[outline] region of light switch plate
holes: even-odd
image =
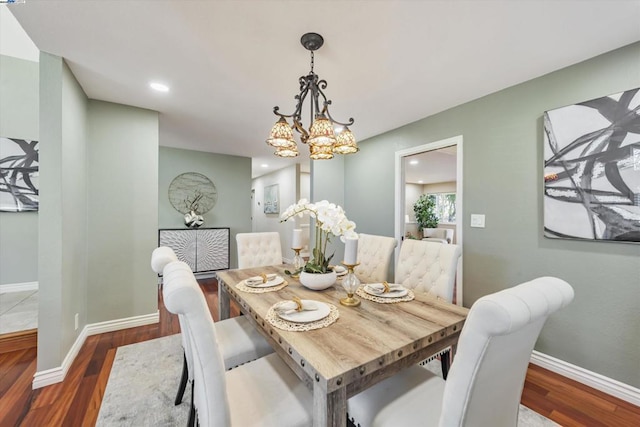
[[[476,228],[484,228],[485,226],[485,215],[483,214],[471,214],[471,219],[470,226]]]

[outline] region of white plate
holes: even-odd
[[[374,291],[372,291],[368,284],[364,286],[364,291],[370,295],[385,298],[398,298],[406,296],[408,293],[408,289],[404,288],[400,290],[393,291],[386,293],[377,293]]]
[[[349,271],[345,268],[341,266],[335,266],[334,265],[333,270],[336,274],[338,278],[339,277],[346,275],[348,272]]]
[[[317,306],[317,310],[308,310],[286,314],[281,314],[276,311],[276,314],[281,318],[288,321],[296,323],[306,323],[315,321],[320,320],[326,317],[330,314],[330,306],[322,302],[310,300],[302,300],[303,304],[314,304]]]
[[[247,287],[254,288],[264,288],[276,286],[281,284],[284,282],[284,278],[281,276],[276,276],[276,278],[272,280],[267,281],[266,283],[262,283],[255,285],[249,285],[245,280],[245,284]],[[256,278],[252,277],[251,279],[262,279],[258,276],[254,277]]]

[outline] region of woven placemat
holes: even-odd
[[[279,329],[287,331],[308,331],[322,328],[332,325],[339,317],[339,312],[336,306],[326,303],[330,307],[330,312],[328,316],[322,319],[312,322],[298,323],[285,320],[278,316],[275,310],[282,305],[287,303],[290,301],[280,301],[272,306],[268,311],[266,315],[266,320],[273,326]]]
[[[288,286],[288,282],[285,280],[280,284],[275,286],[267,287],[255,287],[247,286],[244,279],[235,286],[240,291],[250,293],[264,293],[278,291]]]
[[[396,298],[380,297],[367,293],[364,289],[364,286],[360,286],[356,292],[356,294],[364,299],[380,303],[390,303],[405,302],[414,300],[415,296],[414,292],[410,289],[407,289],[408,293],[405,296]]]

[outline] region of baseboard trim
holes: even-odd
[[[640,389],[605,376],[588,370],[534,350],[531,357],[531,363],[549,370],[563,376],[574,380],[607,394],[628,402],[640,407]]]
[[[75,359],[88,336],[151,324],[159,322],[159,311],[155,313],[131,317],[130,318],[118,319],[86,325],[80,333],[64,359],[61,366],[43,371],[36,372],[32,384],[32,388],[36,389],[63,381],[71,365]]]
[[[33,282],[26,282],[20,283],[6,284],[0,285],[0,292],[4,293],[7,292],[14,292],[25,291],[38,290],[39,283],[37,281]]]
[[[87,325],[86,328],[88,331],[87,336],[120,330],[135,327],[142,326],[159,322],[159,312],[137,316],[133,317],[102,322]]]

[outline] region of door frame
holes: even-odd
[[[405,216],[405,181],[404,158],[416,154],[456,145],[456,215],[457,219],[456,224],[456,243],[463,248],[463,143],[463,135],[458,135],[453,137],[394,152],[395,154],[395,218],[394,223],[395,237],[399,243],[395,251],[395,264],[397,265],[401,244],[403,240],[403,235]],[[461,255],[457,270],[456,278],[457,282],[456,291],[456,301],[457,305],[462,305],[463,291],[462,269],[463,259]]]

